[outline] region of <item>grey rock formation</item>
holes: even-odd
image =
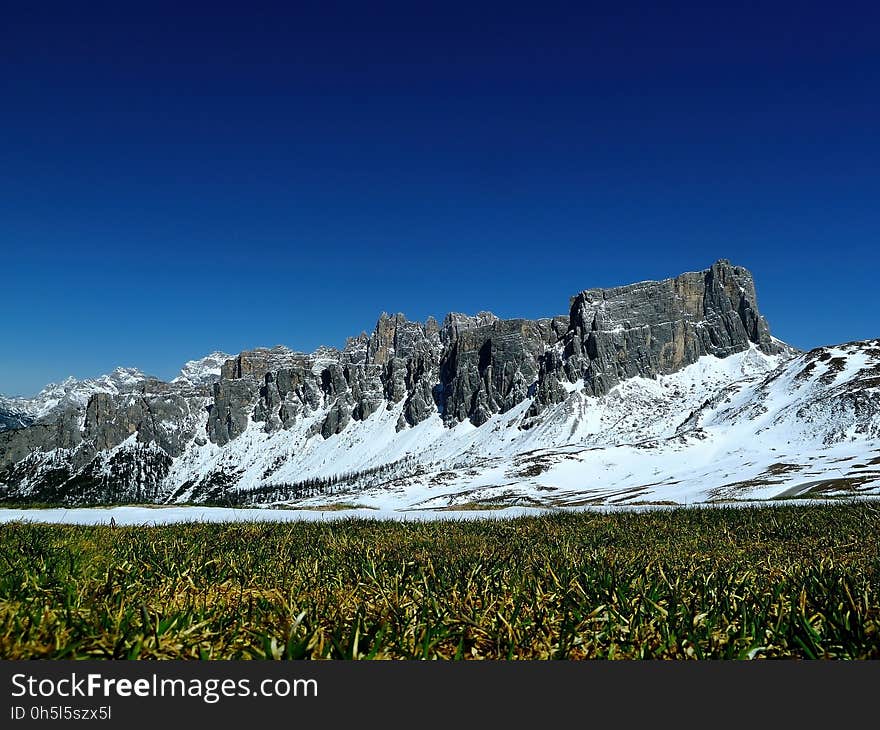
[[[303,426],[311,436],[331,439],[380,410],[400,408],[396,428],[403,431],[437,415],[450,427],[468,419],[476,427],[528,400],[530,404],[522,428],[528,428],[549,405],[561,402],[578,381],[589,394],[600,396],[626,378],[675,372],[705,355],[724,357],[754,346],[769,354],[781,349],[758,310],[754,282],[749,271],[721,259],[709,269],[658,282],[583,291],[571,298],[568,315],[536,320],[501,319],[487,312],[448,315],[440,326],[433,318],[423,323],[409,321],[401,314],[382,314],[372,332],[349,339],[344,349],[322,348],[308,355],[279,346],[246,351],[223,361],[219,352],[188,364],[177,379],[167,384],[134,371],[123,371],[76,399],[66,396],[33,423],[0,414],[14,428],[0,431],[0,487],[0,500],[42,494],[65,502],[125,498],[159,499],[162,483],[176,459],[208,441],[225,448],[254,424],[267,434]],[[214,481],[225,486],[231,477],[222,473]]]
[[[500,320],[487,313],[481,313],[472,319],[465,319],[458,315],[450,315],[444,323],[441,335],[445,345],[440,368],[444,420],[449,424],[468,419],[477,426],[482,425],[495,413],[505,412],[526,398],[539,373],[539,363],[547,348],[553,347],[566,330],[568,323],[565,318],[535,320]]]
[[[635,376],[648,377],[674,372],[706,355],[724,357],[755,345],[767,354],[779,353],[784,346],[771,338],[766,320],[759,314],[753,278],[747,270],[721,259],[706,271],[685,273],[675,278],[657,282],[645,282],[616,288],[584,290],[571,299],[568,331],[563,339],[563,352],[549,351],[543,356],[535,401],[530,411],[533,416],[545,406],[560,401],[566,392],[560,384],[563,380],[573,383],[582,379],[588,392],[598,396],[606,393],[621,381]]]

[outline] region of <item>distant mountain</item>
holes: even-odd
[[[33,423],[34,419],[31,415],[30,402],[24,398],[9,397],[0,395],[0,431],[25,427]]]
[[[170,382],[177,384],[184,384],[196,387],[210,386],[219,380],[221,370],[223,365],[231,356],[221,352],[214,352],[200,359],[188,361],[181,370],[179,375]]]
[[[162,382],[136,368],[119,367],[110,373],[91,379],[77,379],[71,376],[60,383],[49,384],[33,398],[13,397],[0,395],[0,430],[17,429],[50,419],[67,409],[84,410],[91,396],[100,393],[118,395],[133,392],[149,381]],[[187,362],[176,377],[171,382],[175,387],[186,389],[209,389],[212,384],[218,381],[223,363],[232,356],[221,352],[213,352],[205,357]]]
[[[118,367],[112,372],[93,379],[78,379],[70,377],[59,383],[49,384],[33,398],[9,397],[0,395],[0,430],[7,428],[19,428],[30,424],[67,408],[81,409],[85,407],[90,397],[98,392],[116,395],[129,392],[145,381],[152,378],[136,368],[128,368]]]
[[[192,502],[258,506],[351,503],[399,510],[526,505],[550,507],[701,502],[880,493],[880,340],[800,352],[774,338],[759,311],[753,278],[747,270],[722,259],[706,269],[662,281],[583,291],[570,298],[568,314],[537,320],[502,320],[487,312],[419,322],[382,314],[372,333],[351,338],[343,349],[323,348],[309,355],[280,347],[247,351],[231,357],[218,352],[188,364],[170,384],[131,371],[114,386],[71,386],[58,399],[47,395],[42,406],[5,410],[7,429],[0,434],[0,500],[69,503]]]

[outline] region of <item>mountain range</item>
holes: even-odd
[[[776,339],[759,310],[754,280],[749,270],[721,259],[707,269],[656,282],[582,291],[569,298],[567,314],[534,320],[500,319],[489,312],[416,322],[382,313],[372,333],[350,338],[342,349],[324,347],[308,354],[280,347],[255,349],[233,356],[217,352],[188,364],[168,383],[127,367],[93,380],[69,380],[48,386],[33,399],[0,397],[0,501],[62,504],[185,503],[316,508],[358,506],[396,511],[500,508],[513,505],[555,508],[591,506],[713,503],[880,494],[880,339],[849,343],[802,352]]]

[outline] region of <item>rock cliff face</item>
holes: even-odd
[[[494,413],[506,412],[529,396],[529,391],[539,381],[540,365],[546,353],[564,338],[569,327],[569,320],[564,317],[532,321],[524,320],[501,320],[483,313],[473,320],[447,318],[443,332],[445,345],[440,368],[441,402],[444,419],[449,425],[467,419],[477,426],[483,425]]]
[[[561,401],[567,392],[560,383],[581,381],[592,395],[603,395],[620,382],[631,377],[652,377],[677,371],[705,355],[724,357],[756,345],[766,354],[780,353],[785,346],[771,338],[766,320],[758,312],[754,281],[750,272],[721,259],[706,271],[685,273],[673,279],[606,289],[585,290],[572,298],[567,332],[562,340],[562,348],[546,352],[542,359],[538,383],[538,396],[531,412],[538,413],[545,405]]]
[[[372,334],[350,338],[343,349],[322,348],[308,355],[279,347],[249,351],[225,359],[219,352],[189,364],[171,384],[138,375],[121,387],[91,394],[85,403],[63,400],[30,422],[15,414],[0,415],[7,430],[0,432],[0,500],[41,496],[58,501],[162,500],[193,486],[175,473],[175,466],[232,446],[254,428],[267,435],[289,430],[303,449],[310,438],[332,439],[380,411],[394,412],[399,433],[434,417],[450,428],[467,420],[476,427],[529,401],[519,428],[532,428],[546,409],[563,401],[573,389],[600,397],[625,379],[673,373],[707,355],[722,358],[755,347],[769,356],[785,347],[770,337],[768,326],[758,310],[753,279],[749,271],[721,259],[710,268],[663,281],[583,291],[571,298],[568,315],[536,320],[502,320],[485,311],[474,316],[449,314],[444,321],[410,322],[402,315],[381,315]]]

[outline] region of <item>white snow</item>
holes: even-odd
[[[106,525],[112,522],[119,526],[153,526],[193,522],[210,523],[249,522],[329,522],[344,519],[359,519],[412,521],[505,519],[551,513],[558,510],[547,508],[510,507],[494,510],[450,510],[441,512],[426,510],[388,510],[361,508],[338,510],[303,509],[240,509],[192,506],[156,507],[120,506],[104,508],[0,509],[0,524],[19,521],[53,524],[88,525]],[[673,509],[679,505],[611,505],[572,507],[570,511],[609,513],[618,512],[638,512]],[[810,499],[806,500],[779,500],[772,502],[752,501],[737,503],[734,507],[828,504],[831,500]],[[689,509],[712,509],[715,505],[689,505]]]
[[[839,464],[865,454],[866,441],[824,443],[828,430],[823,420],[804,426],[784,420],[778,426],[779,413],[802,408],[818,395],[795,380],[804,356],[786,363],[784,356],[768,357],[755,348],[726,358],[705,357],[682,371],[654,379],[632,378],[599,399],[584,394],[582,382],[568,388],[568,398],[545,411],[529,429],[520,428],[531,401],[526,400],[505,414],[497,414],[478,428],[466,421],[449,429],[437,414],[411,428],[396,430],[403,403],[379,410],[363,421],[352,421],[341,433],[328,439],[308,433],[325,417],[324,409],[305,415],[293,429],[266,433],[261,424],[252,422],[244,433],[223,448],[209,443],[192,449],[174,464],[170,481],[178,485],[221,468],[236,473],[236,489],[247,490],[266,485],[298,482],[310,477],[328,477],[403,461],[377,484],[376,479],[355,480],[335,494],[315,496],[296,504],[314,507],[338,503],[362,504],[382,514],[414,510],[438,510],[476,502],[502,506],[573,506],[589,504],[702,503],[712,500],[767,499],[805,481],[839,475]],[[842,382],[858,374],[867,361],[861,352],[847,352],[847,365],[837,377]],[[880,484],[880,466],[874,481],[871,470],[861,471],[868,493]],[[789,434],[797,432],[800,439],[792,445]],[[766,376],[778,368],[776,377],[765,383]]]
[[[397,429],[404,403],[383,407],[363,421],[352,420],[341,433],[325,439],[313,428],[322,422],[331,403],[301,415],[293,428],[266,433],[264,424],[251,421],[244,433],[222,447],[208,441],[202,425],[181,457],[176,458],[162,490],[166,497],[185,502],[194,497],[193,489],[178,490],[220,470],[234,476],[233,490],[245,490],[384,467],[382,472],[344,478],[335,492],[296,501],[296,510],[226,510],[206,507],[114,508],[135,511],[77,510],[25,511],[32,518],[92,520],[112,514],[117,522],[194,519],[334,519],[347,516],[410,518],[485,517],[530,513],[536,509],[585,508],[639,509],[659,506],[744,503],[786,497],[880,496],[880,391],[867,380],[880,365],[878,341],[834,347],[799,355],[766,356],[756,348],[724,358],[706,357],[676,373],[652,379],[632,377],[598,399],[585,393],[581,382],[566,387],[566,399],[528,420],[529,400],[477,427],[466,421],[449,429],[437,413],[412,428]],[[16,519],[17,511],[4,510],[0,519]],[[325,509],[353,504],[357,509]]]

